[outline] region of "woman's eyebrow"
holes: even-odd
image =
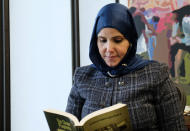
[[[121,37],[123,38],[125,37],[121,35],[117,35],[112,37],[113,38]],[[105,38],[105,36],[99,35],[97,36],[100,37]]]
[[[124,36],[120,35],[112,37],[113,38],[124,38]]]
[[[99,35],[98,38],[106,38],[103,36]]]

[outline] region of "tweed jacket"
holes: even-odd
[[[181,131],[186,130],[184,126],[183,112],[181,108],[179,93],[175,85],[169,77],[167,65],[163,64],[155,63],[151,63],[141,69],[119,77],[114,78],[108,77],[102,74],[102,73],[91,66],[86,66],[77,68],[74,75],[74,83],[69,96],[66,111],[73,114],[79,118],[77,119],[81,119],[88,114],[95,111],[115,104],[120,102],[128,104],[129,114],[131,119],[133,130],[158,131],[156,130],[167,131]]]

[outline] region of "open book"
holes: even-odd
[[[58,111],[54,110],[44,110],[45,115],[50,129],[50,131],[131,131],[132,129],[128,111],[126,104],[122,104],[121,103],[108,107],[102,109],[94,112],[86,116],[79,122],[77,118],[73,115],[69,113],[65,112]]]

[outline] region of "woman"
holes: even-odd
[[[95,111],[115,104],[120,102],[125,103],[128,105],[129,112],[132,124],[133,130],[185,130],[184,126],[183,113],[181,106],[177,89],[174,84],[169,78],[167,70],[167,66],[153,61],[143,60],[136,56],[137,38],[137,34],[133,20],[131,15],[126,7],[120,4],[113,3],[107,5],[100,10],[96,19],[90,44],[90,53],[89,51],[90,58],[93,64],[88,66],[80,67],[76,69],[74,77],[74,83],[69,96],[66,111],[71,113],[81,119],[88,114]]]
[[[176,16],[175,19],[177,21],[178,25],[177,27],[178,27],[183,35],[179,34],[177,36],[176,30],[174,30],[174,34],[172,38],[170,39],[172,44],[170,53],[171,57],[171,69],[170,69],[172,77],[175,77],[176,79],[176,83],[189,84],[190,84],[189,68],[189,61],[188,57],[186,57],[190,51],[190,5],[187,5],[179,9],[173,11],[174,16]],[[186,65],[183,70],[180,70],[180,73],[179,75],[179,67],[183,65],[181,64],[183,60],[183,58],[186,62],[185,63]],[[180,75],[181,74],[186,77],[180,77]],[[184,55],[184,53],[185,54],[185,58]],[[178,36],[181,35],[180,37]],[[186,53],[184,52],[188,52]],[[186,58],[188,59],[185,59]]]

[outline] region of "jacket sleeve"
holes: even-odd
[[[81,113],[84,102],[84,99],[82,99],[79,93],[79,90],[77,86],[76,78],[76,74],[75,72],[74,79],[74,83],[71,89],[68,99],[66,108],[66,112],[68,112],[74,115],[80,120],[81,120]]]
[[[180,96],[178,90],[176,86],[173,82],[169,77],[169,73],[168,72],[167,67],[162,67],[159,73],[159,77],[161,77],[157,80],[159,81],[157,86],[155,98],[156,100],[156,104],[155,109],[157,114],[158,122],[159,127],[161,131],[170,131],[168,130],[175,131],[182,131],[186,130],[184,123],[183,111],[181,107]]]

